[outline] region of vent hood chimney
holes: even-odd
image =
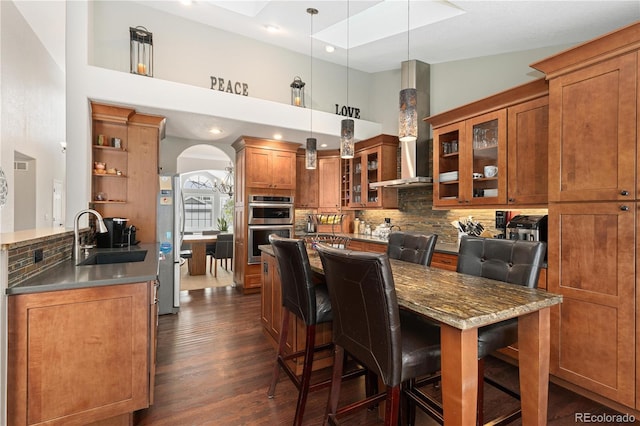
[[[417,88],[417,96],[418,133],[416,142],[400,142],[401,172],[401,178],[369,184],[372,188],[379,187],[394,187],[398,188],[420,186],[432,186],[432,179],[429,175],[429,159],[430,155],[429,144],[429,131],[428,124],[422,119],[430,115],[430,65],[416,60],[401,62],[401,90],[407,88]]]

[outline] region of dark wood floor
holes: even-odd
[[[135,425],[263,425],[267,426],[291,424],[298,392],[285,375],[281,375],[274,400],[266,398],[275,352],[263,334],[260,323],[260,295],[242,296],[232,287],[182,291],[180,313],[176,315],[164,315],[159,318],[155,405],[136,414]],[[575,425],[575,413],[616,413],[610,409],[551,384],[549,402],[549,425]],[[328,392],[326,388],[310,395],[305,415],[305,425],[321,425]],[[501,381],[517,386],[517,369],[503,362],[492,358],[487,361],[487,373],[500,377]],[[485,410],[489,416],[513,406],[514,402],[487,386]],[[344,386],[343,402],[360,397],[363,390],[363,383],[356,380]],[[366,412],[351,419],[348,424],[368,426],[381,423],[374,412]],[[427,426],[437,423],[419,412],[417,424]],[[513,425],[522,424],[518,419]]]

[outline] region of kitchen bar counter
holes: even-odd
[[[562,302],[562,296],[535,289],[526,288],[488,279],[396,260],[390,260],[399,307],[439,322],[441,326],[442,352],[442,388],[445,424],[475,424],[476,398],[478,390],[477,351],[477,331],[480,327],[511,318],[518,318],[518,340],[520,344],[520,380],[522,392],[522,424],[545,424],[547,413],[550,337],[550,307]],[[321,261],[315,252],[309,252],[309,259],[314,273],[323,274]],[[267,245],[259,248],[266,254],[274,255],[271,247]]]
[[[74,289],[81,288],[153,281],[157,278],[159,245],[153,243],[131,247],[131,250],[148,250],[144,261],[95,265],[88,265],[76,266],[75,260],[71,259],[62,263],[57,266],[27,280],[6,289],[6,295],[12,295]],[[90,255],[97,252],[116,252],[129,251],[129,248],[118,248],[116,249],[89,249]]]

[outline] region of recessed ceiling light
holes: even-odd
[[[333,53],[335,51],[335,47],[331,45],[326,45],[325,47],[325,51],[328,53]]]
[[[273,138],[277,140],[281,140],[282,138],[282,134],[277,133],[273,135]]]
[[[269,32],[271,33],[275,33],[279,31],[280,30],[279,27],[275,26],[276,25],[272,25],[268,24],[270,25],[265,25],[265,29]]]
[[[217,128],[212,128],[210,131],[210,133],[217,135],[221,134],[224,132],[221,129]]]
[[[180,3],[186,6],[190,6],[192,4],[192,0],[180,0]]]
[[[328,146],[326,143],[322,143],[320,146],[320,147],[325,148]]]

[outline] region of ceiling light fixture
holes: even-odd
[[[275,33],[279,31],[279,27],[274,25],[269,24],[264,26],[267,31],[271,33]]]
[[[218,135],[223,133],[221,129],[217,128],[213,128],[210,130],[210,134],[211,133],[215,135]]]
[[[231,162],[229,166],[225,167],[226,174],[223,179],[219,183],[216,179],[214,182],[213,190],[222,194],[225,194],[232,198],[234,190],[233,166]]]
[[[318,10],[314,8],[307,8],[307,13],[309,13],[311,18],[310,19],[310,72],[311,86],[310,93],[311,97],[310,108],[310,137],[306,139],[306,148],[305,152],[306,164],[306,169],[316,169],[317,165],[317,140],[313,136],[313,62],[313,16],[318,14]]]
[[[417,119],[417,88],[402,88],[399,94],[399,131],[398,135],[401,142],[413,142],[417,140]],[[410,55],[410,12],[410,0],[407,0],[407,61],[409,61]]]
[[[325,47],[325,51],[328,53],[333,53],[335,51],[335,47],[331,45],[326,45]]]
[[[277,133],[273,135],[273,138],[276,140],[281,140],[283,136],[281,135],[283,134]]]
[[[340,157],[344,159],[349,159],[354,157],[354,120],[349,118],[341,120],[341,130],[340,153]],[[348,103],[349,95],[349,17],[349,1],[347,1],[347,41],[346,54],[347,82],[346,105],[348,110],[349,101]]]

